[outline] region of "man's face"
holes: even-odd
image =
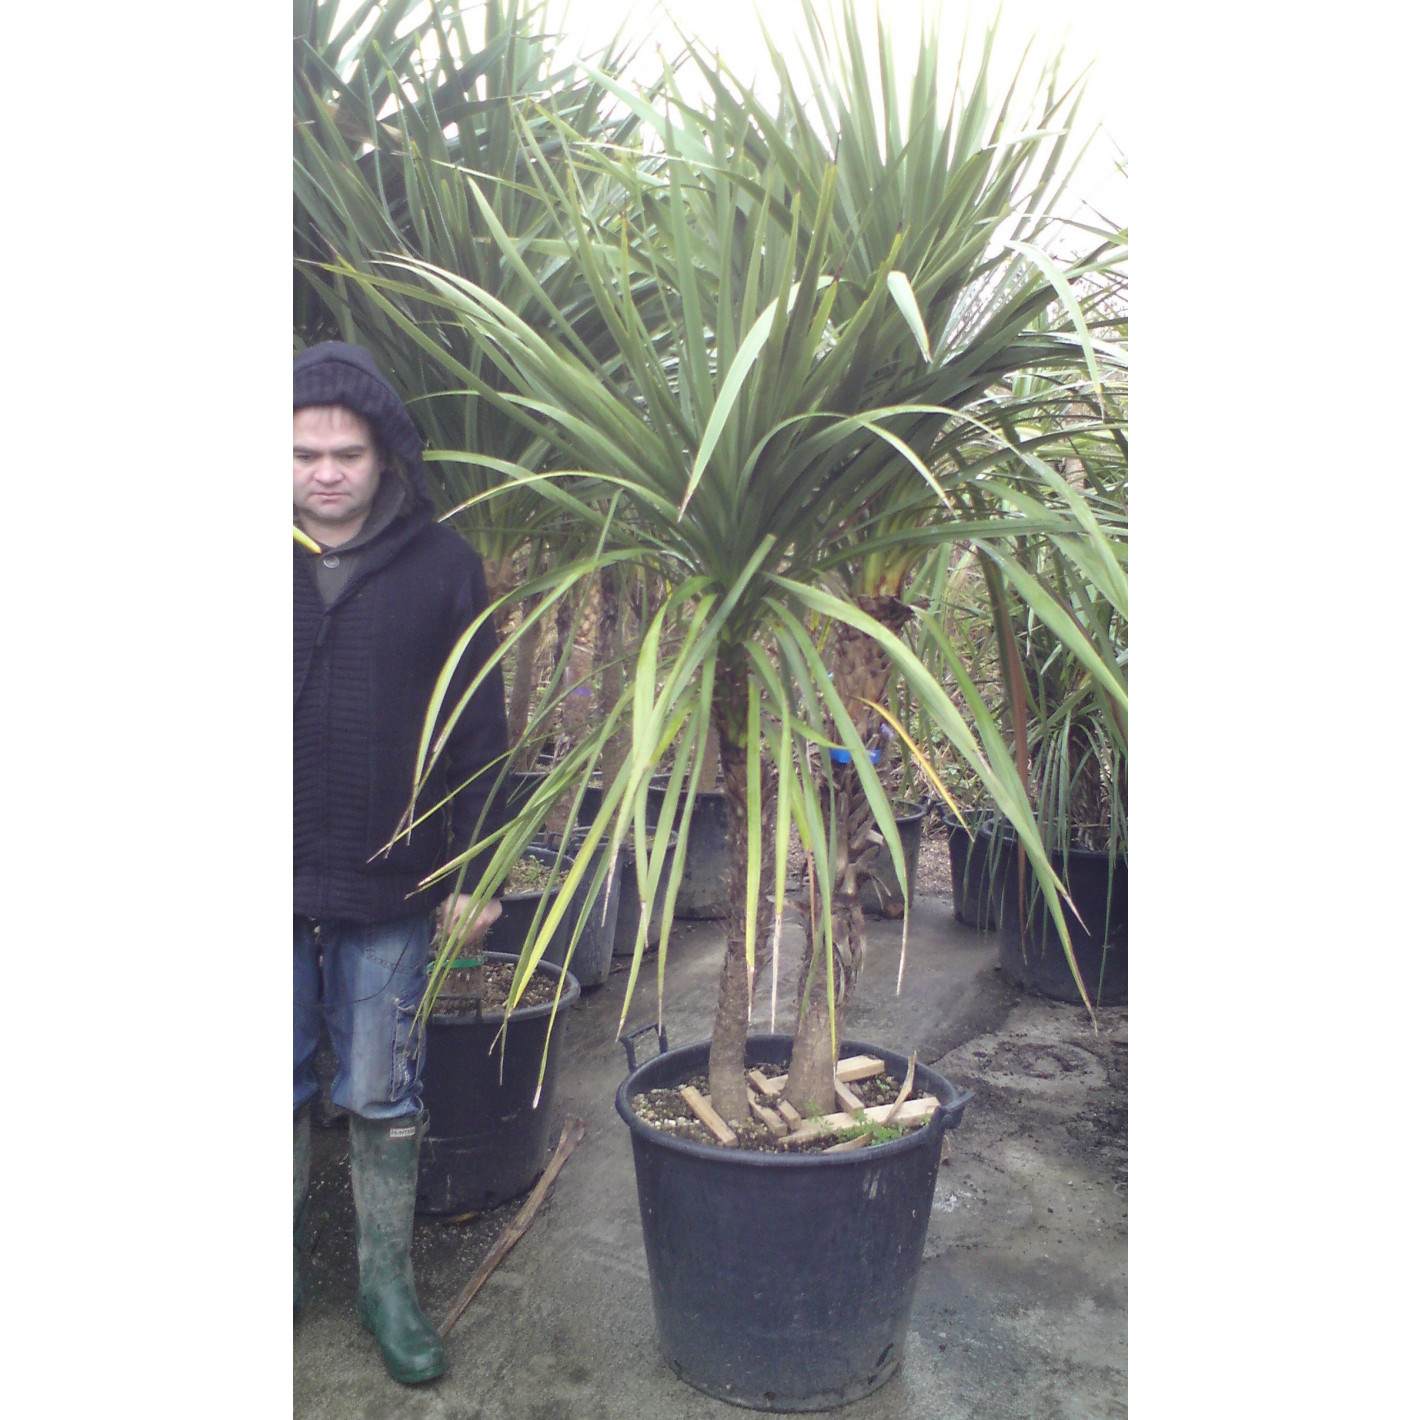
[[[378,490],[381,468],[370,426],[362,417],[339,405],[306,407],[293,411],[293,497],[295,516],[303,529],[325,545],[338,545],[356,537],[364,523]]]

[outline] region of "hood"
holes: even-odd
[[[378,368],[369,351],[360,346],[339,342],[322,342],[299,353],[293,361],[293,409],[316,405],[341,405],[366,419],[386,448],[399,457],[404,464],[419,502],[433,507],[422,456],[422,440],[399,395]]]

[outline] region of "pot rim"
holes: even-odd
[[[568,1008],[577,1001],[581,993],[580,983],[570,969],[565,972],[562,992],[555,1001],[516,1007],[506,1018],[513,1023],[544,1019],[556,1012]],[[493,1013],[430,1013],[426,1024],[443,1028],[499,1027],[505,1018],[503,1010]],[[484,963],[516,963],[519,959],[517,954],[498,952],[483,952]],[[534,971],[556,978],[563,978],[563,967],[540,961],[535,966]]]
[[[939,1150],[944,1130],[958,1126],[965,1106],[975,1092],[959,1090],[948,1078],[918,1061],[917,1073],[926,1076],[943,1102],[927,1124],[899,1138],[838,1154],[771,1153],[696,1143],[659,1130],[642,1120],[630,1106],[633,1083],[644,1070],[675,1055],[689,1057],[703,1052],[708,1064],[709,1040],[666,1051],[642,1063],[622,1081],[615,1098],[615,1109],[636,1137],[659,1148],[712,1163],[762,1169],[852,1167],[926,1147],[922,1135],[935,1140],[934,1148]],[[901,1074],[907,1067],[907,1056],[874,1044],[839,1037],[839,1054],[872,1053]],[[755,1046],[781,1042],[791,1046],[794,1036],[783,1033],[751,1035],[746,1040],[746,1052],[752,1059]]]
[[[562,857],[555,847],[534,842],[529,844],[521,856],[525,858],[532,858],[544,866],[559,867],[562,863]],[[532,889],[520,892],[504,892],[499,895],[500,899],[519,903],[539,900],[548,892],[555,897],[555,889],[560,889],[562,878],[550,882],[544,889]],[[563,873],[565,879],[565,867]]]

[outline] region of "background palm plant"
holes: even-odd
[[[295,58],[295,328],[298,343],[338,337],[374,347],[424,435],[437,505],[483,555],[491,593],[497,598],[518,585],[528,568],[573,551],[581,523],[567,518],[554,499],[507,478],[508,470],[542,468],[552,450],[536,425],[503,399],[500,378],[457,324],[418,319],[398,295],[350,280],[395,253],[428,261],[494,292],[538,329],[568,328],[601,360],[613,354],[594,304],[555,236],[545,201],[530,174],[540,164],[557,183],[565,132],[614,146],[631,139],[637,126],[586,68],[562,61],[544,0],[491,0],[482,6],[482,35],[471,34],[463,7],[448,0],[366,0],[337,28],[337,0],[297,0]],[[514,675],[509,720],[520,730],[526,718],[536,637],[527,637]],[[615,76],[630,51],[615,40],[599,58],[598,72]],[[613,195],[606,183],[583,185],[584,200],[593,214]],[[489,220],[514,238],[508,252],[490,237]],[[462,397],[471,379],[485,396],[475,401]]]

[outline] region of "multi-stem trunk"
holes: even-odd
[[[717,673],[714,707],[714,725],[719,745],[727,802],[730,912],[727,922],[727,937],[709,1055],[709,1084],[713,1107],[732,1126],[751,1119],[744,1059],[750,1004],[750,985],[747,972],[746,931],[750,821],[748,798],[748,762],[744,731],[748,684],[744,657],[729,655]]]
[[[526,731],[536,670],[536,664],[542,640],[539,627],[527,631],[518,643],[507,707],[509,745],[517,745]],[[545,549],[539,545],[530,568],[530,576],[540,575],[545,561]],[[536,598],[525,598],[519,606],[519,621],[524,624],[531,614],[536,603]],[[500,628],[500,634],[506,634],[506,624]]]
[[[517,745],[526,731],[539,648],[539,639],[534,632],[530,632],[519,641],[515,655],[513,675],[509,692],[507,711],[509,744]]]
[[[560,680],[565,695],[561,703],[561,730],[554,750],[559,759],[585,736],[595,714],[594,696],[602,594],[601,578],[591,576],[582,581],[575,613],[571,599],[564,598],[558,609],[557,627],[558,633],[557,664],[562,664],[565,653],[566,664]],[[565,828],[572,811],[575,789],[570,788],[546,819],[545,831],[560,834]]]
[[[601,571],[601,595],[596,662],[600,668],[598,708],[598,718],[604,722],[612,716],[625,684],[626,668],[621,660],[624,645],[635,640],[634,630],[629,633],[623,619],[634,617],[633,598],[622,595],[621,574],[615,567]],[[612,785],[630,750],[630,726],[624,722],[622,727],[608,739],[603,751],[601,768],[603,785]]]
[[[833,1110],[835,1098],[832,1015],[829,1009],[827,969],[835,971],[835,1007],[841,1007],[861,971],[864,958],[864,926],[860,885],[872,870],[882,843],[855,765],[834,767],[832,800],[837,832],[837,854],[833,887],[828,906],[832,918],[832,963],[815,960],[814,934],[808,933],[799,986],[799,1017],[785,1094],[797,1109]],[[883,704],[893,666],[876,639],[841,623],[837,630],[834,681],[857,730],[870,752],[883,743],[872,703]],[[857,596],[858,606],[895,634],[910,619],[910,609],[895,596]]]

